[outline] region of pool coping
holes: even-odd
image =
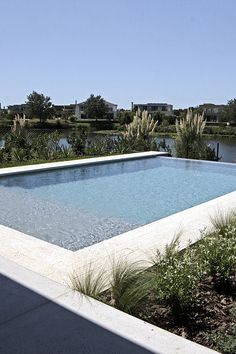
[[[0,168],[0,177],[5,176],[17,174],[31,173],[51,170],[56,169],[61,169],[66,167],[70,168],[77,167],[87,165],[107,163],[117,162],[130,160],[135,159],[141,159],[145,157],[167,156],[170,155],[166,152],[149,151],[147,152],[135,153],[114,155],[99,157],[83,158],[75,160],[63,161],[55,162],[51,162],[40,164],[11,167]]]

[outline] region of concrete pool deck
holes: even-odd
[[[65,354],[119,354],[128,354],[132,353],[139,354],[214,354],[218,353],[147,323],[95,300],[84,296],[69,289],[47,278],[26,269],[0,256],[0,285],[1,289],[0,296],[0,353],[9,354],[15,353],[24,354],[60,353]]]

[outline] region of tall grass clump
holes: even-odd
[[[106,287],[107,282],[106,275],[103,270],[100,270],[100,271],[96,273],[93,271],[91,266],[89,266],[87,270],[83,276],[80,276],[74,272],[70,277],[70,281],[72,289],[77,291],[87,296],[91,297],[95,299],[100,300],[102,299],[102,294],[104,290]]]
[[[211,217],[211,221],[214,228],[216,230],[220,233],[223,234],[227,230],[229,226],[236,226],[236,212],[233,210],[226,212],[223,211],[218,209],[214,216]]]
[[[137,310],[144,299],[147,295],[149,290],[146,283],[144,270],[139,263],[129,263],[121,260],[113,264],[112,271],[112,275],[110,283],[111,299],[111,304],[117,308],[121,310],[126,312],[131,313]]]
[[[190,108],[185,117],[180,119],[181,120],[176,120],[176,131],[177,135],[175,140],[176,152],[177,157],[186,158],[198,159],[217,160],[217,158],[215,154],[215,150],[210,147],[204,140],[203,136],[203,132],[206,124],[206,121],[203,114],[194,113]]]
[[[132,146],[133,150],[149,150],[154,147],[155,143],[153,139],[152,140],[152,135],[157,127],[158,121],[155,121],[147,111],[142,111],[138,109],[131,123],[125,125],[125,130],[123,134],[124,138],[129,142],[130,146]]]

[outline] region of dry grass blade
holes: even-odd
[[[106,275],[102,269],[98,272],[94,272],[90,265],[88,269],[86,272],[83,276],[81,276],[75,272],[71,275],[70,280],[72,289],[76,290],[85,295],[97,299],[101,299],[101,295],[104,290],[106,287],[107,282]]]
[[[112,271],[111,285],[112,303],[115,307],[126,312],[132,312],[136,309],[147,294],[147,287],[145,283],[144,270],[140,263],[140,262],[127,263],[126,261],[121,261],[121,260],[113,264]]]
[[[218,209],[215,215],[213,216],[211,216],[211,222],[214,228],[222,233],[224,233],[226,229],[229,225],[235,225],[236,227],[236,211],[232,210],[228,212],[223,211]]]

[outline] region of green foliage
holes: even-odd
[[[158,301],[167,305],[170,307],[175,317],[179,317],[186,313],[194,303],[195,297],[195,291],[202,274],[198,265],[195,261],[194,251],[189,248],[186,249],[184,253],[179,253],[179,238],[177,237],[171,244],[167,246],[164,254],[163,255],[158,252],[154,265],[148,273],[150,280],[150,284],[153,293],[157,300]]]
[[[128,153],[132,152],[132,147],[129,142],[127,138],[126,138],[122,135],[123,136],[118,136],[114,139],[113,140],[113,148],[115,153],[119,153],[121,154]]]
[[[212,276],[216,284],[222,285],[226,284],[230,284],[230,278],[234,271],[235,273],[236,261],[236,225],[228,225],[224,230],[223,234],[218,231],[213,232],[204,236],[199,243],[197,249],[197,255],[199,263],[201,263],[208,275]]]
[[[100,96],[95,96],[92,94],[91,94],[84,104],[84,111],[88,119],[103,119],[107,118],[108,112],[108,108],[106,104],[104,99],[99,95]]]
[[[99,136],[101,137],[96,137],[88,142],[88,147],[87,145],[86,151],[88,155],[99,156],[112,153],[113,152],[113,141],[112,137],[106,136]]]
[[[206,126],[204,130],[204,134],[212,135],[227,136],[232,136],[232,137],[236,136],[236,128],[231,126]]]
[[[37,118],[39,119],[41,123],[52,117],[55,112],[53,107],[52,104],[50,97],[46,96],[45,96],[34,91],[28,96],[27,95],[26,109],[27,115],[31,118]]]
[[[76,123],[77,117],[75,116],[70,116],[69,118],[70,122],[74,123],[75,121]]]
[[[222,330],[218,330],[211,332],[204,333],[203,335],[205,339],[213,348],[213,349],[218,351],[223,354],[231,354],[236,353],[236,324],[231,324],[227,329],[227,333],[226,331],[222,332]],[[231,314],[235,321],[236,319],[236,308],[234,307],[231,311]]]
[[[218,285],[228,285],[232,277],[236,272],[236,235],[235,214],[226,214],[222,217],[216,216],[214,224],[217,228],[213,231],[205,234],[192,248],[190,245],[181,252],[179,245],[179,240],[181,235],[177,235],[169,245],[167,245],[163,253],[157,251],[156,256],[153,258],[149,268],[145,269],[137,262],[130,263],[126,261],[120,261],[113,264],[111,279],[106,278],[106,289],[110,289],[104,293],[103,288],[100,283],[104,284],[104,277],[99,276],[94,278],[91,273],[88,275],[87,284],[87,291],[84,285],[80,291],[86,294],[91,293],[92,283],[95,282],[94,287],[100,289],[96,294],[96,298],[99,298],[108,303],[123,311],[134,314],[139,314],[152,306],[161,305],[169,308],[175,320],[179,322],[188,319],[194,308],[196,298],[196,294],[199,289],[199,285],[204,277],[212,277],[213,281]],[[226,339],[228,340],[227,345],[231,345],[231,338]],[[220,289],[224,290],[224,286]]]
[[[20,130],[6,134],[5,139],[5,146],[1,150],[1,154],[0,159],[2,163],[10,161],[18,161],[20,162],[34,160],[54,160],[65,157],[65,158],[74,156],[73,150],[69,147],[62,146],[59,144],[60,136],[58,132],[54,132],[50,134],[45,133],[43,134],[32,135],[24,129]]]
[[[169,134],[174,134],[176,133],[176,129],[175,125],[171,125],[165,126],[166,125],[161,125],[159,126],[158,127],[158,132],[165,133],[168,135]]]
[[[84,134],[88,134],[88,133],[90,130],[90,123],[77,123],[76,126],[77,130],[81,133]]]
[[[206,123],[207,122],[203,119],[203,115],[196,113],[194,115],[192,110],[188,110],[187,115],[183,118],[178,121],[176,119],[176,129],[177,135],[175,143],[176,147],[176,153],[177,157],[197,159],[204,159],[217,160],[215,154],[215,150],[210,148],[210,146],[206,144],[203,138],[203,133]]]
[[[225,121],[232,122],[236,123],[236,98],[229,100],[227,106],[225,107],[224,118]]]
[[[158,126],[159,125],[163,124],[163,120],[165,119],[165,115],[164,113],[160,111],[156,111],[156,112],[152,114],[153,120],[158,122]]]
[[[67,139],[68,144],[70,144],[73,152],[77,156],[85,154],[85,148],[87,136],[85,132],[80,133],[82,134],[75,133],[71,134]]]
[[[126,110],[120,110],[118,113],[118,119],[120,124],[123,125],[128,124],[132,122],[134,116],[134,112]]]

